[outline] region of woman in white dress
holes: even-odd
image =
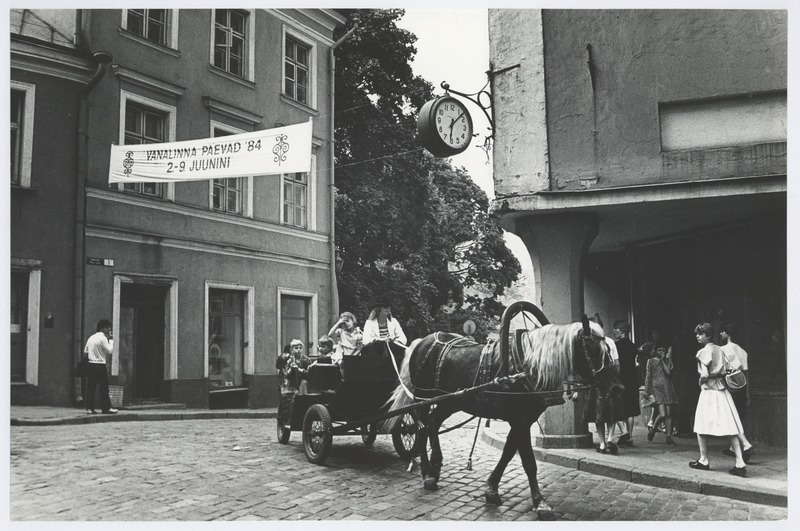
[[[695,329],[697,342],[702,346],[696,356],[700,377],[699,382],[701,390],[695,415],[694,430],[697,434],[700,455],[699,459],[690,462],[689,466],[694,469],[709,470],[708,451],[708,436],[727,437],[735,454],[735,466],[729,470],[730,474],[746,478],[746,468],[738,435],[743,432],[743,427],[731,395],[725,387],[722,379],[725,371],[724,354],[720,348],[712,342],[713,328],[710,323],[701,323]]]

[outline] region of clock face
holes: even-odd
[[[472,124],[470,116],[463,104],[453,98],[444,98],[433,110],[436,132],[441,140],[448,146],[457,150],[466,147],[469,143],[472,137]]]
[[[420,143],[433,155],[439,157],[447,157],[461,153],[468,147],[472,138],[473,126],[471,117],[463,103],[448,95],[446,95],[427,102],[420,111],[417,122],[417,130]]]

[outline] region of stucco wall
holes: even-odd
[[[494,76],[493,85],[493,103],[494,133],[493,156],[495,192],[498,196],[529,193],[549,188],[548,161],[548,143],[546,127],[543,42],[541,10],[535,9],[519,10],[489,10],[488,18],[491,61],[495,70],[510,69]]]
[[[611,10],[599,11],[544,10],[543,17],[551,174],[553,189],[580,189],[588,186],[607,187],[731,176],[771,174],[785,172],[785,145],[661,154],[658,103],[707,99],[758,92],[786,90],[787,18],[784,11],[691,10]],[[539,46],[533,38],[530,47]]]
[[[58,405],[71,404],[71,381],[63,375],[71,375],[74,356],[72,344],[73,310],[73,285],[72,268],[74,233],[78,98],[83,85],[47,76],[12,69],[12,79],[36,86],[34,111],[31,189],[11,188],[9,209],[11,258],[39,260],[42,264],[40,307],[38,386],[11,385],[12,402],[21,404],[40,403]],[[47,314],[53,315],[53,328],[44,327]]]

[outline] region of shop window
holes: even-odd
[[[214,32],[213,65],[237,77],[245,77],[247,60],[246,53],[249,38],[248,31],[248,19],[251,15],[247,11],[218,9],[215,13],[214,24]]]
[[[239,387],[243,385],[245,340],[244,339],[244,292],[231,290],[217,289],[209,289],[208,293],[209,303],[208,371],[211,388],[234,387]]]

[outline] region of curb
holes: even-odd
[[[701,494],[718,496],[753,503],[782,507],[788,507],[788,495],[781,492],[764,489],[756,490],[749,488],[709,483],[663,472],[657,474],[636,468],[610,465],[588,457],[580,458],[561,455],[556,451],[534,447],[534,456],[539,461],[615,479],[648,486],[671,489]],[[481,431],[481,441],[495,449],[503,449],[505,441],[492,431],[483,427]]]
[[[188,420],[227,419],[268,419],[277,417],[277,411],[273,409],[260,411],[225,411],[215,412],[211,410],[195,411],[179,410],[174,413],[168,412],[149,413],[143,412],[120,412],[114,415],[100,414],[61,418],[37,419],[10,418],[10,426],[52,426],[75,425],[115,422],[138,421],[165,421]]]

